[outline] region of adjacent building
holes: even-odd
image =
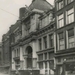
[[[0,42],[0,72],[2,72],[2,68],[3,60],[3,51],[2,46],[2,42]]]
[[[3,62],[2,58],[3,60],[2,55],[2,43],[0,43],[0,66],[2,66],[2,60]]]
[[[38,48],[37,52],[36,52],[38,57],[37,62],[39,63],[37,63],[40,70],[40,74],[47,75],[54,75],[54,68],[55,64],[54,66],[55,61],[54,54],[54,49],[55,43],[54,45],[55,38],[54,40],[55,34],[55,20],[53,16],[55,15],[53,15],[54,11],[53,8],[51,11],[51,9],[48,11],[43,13],[39,18],[40,22],[39,27],[39,31],[37,33],[37,43],[38,43],[37,47],[38,45],[37,49]]]
[[[22,38],[22,30],[21,25],[21,21],[18,20],[15,24],[10,27],[10,41],[11,39],[10,44],[12,57],[11,62],[12,62],[11,66],[11,70],[15,70],[18,69],[19,65],[20,67],[20,45],[19,47],[21,36]]]
[[[3,67],[3,71],[2,69],[3,73],[9,73],[10,72],[10,68],[11,64],[10,66],[11,60],[11,54],[10,45],[10,41],[9,34],[10,36],[10,31],[7,32],[7,33],[3,35],[2,40],[2,50],[3,56],[2,54],[3,60],[2,65]]]
[[[56,47],[55,51],[56,65],[56,75],[74,75],[75,73],[75,0],[55,0],[55,9],[56,13],[55,11],[56,25]]]

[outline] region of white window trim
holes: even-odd
[[[68,29],[66,32],[66,39],[67,45],[67,49],[69,49],[69,40],[68,33]],[[74,44],[75,42],[75,26],[74,28]]]
[[[64,6],[64,1],[63,0],[56,3],[57,7],[56,5],[57,9],[58,10],[62,9]],[[63,7],[62,6],[61,1],[62,3],[63,1]],[[60,4],[61,6],[59,6],[59,2]]]
[[[57,28],[62,28],[64,25],[64,13],[63,13],[57,16]],[[63,26],[60,27],[59,24],[58,20],[59,22],[59,16],[62,15],[63,15]]]
[[[64,49],[60,49],[60,48],[59,44],[60,46],[59,41],[59,34],[57,34],[57,39],[58,47],[57,45],[58,49],[57,47],[58,51],[61,51],[65,49],[65,39],[63,39],[64,41]]]
[[[69,23],[68,22],[68,17],[67,19],[68,12],[70,9],[66,11],[66,25],[71,24]],[[72,9],[73,8],[74,11],[74,7],[71,8]],[[74,19],[75,21],[75,18]]]

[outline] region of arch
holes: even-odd
[[[31,46],[27,46],[26,50],[25,51],[27,55],[27,68],[32,68],[32,55],[33,51]]]
[[[25,54],[32,53],[32,47],[31,46],[27,46],[25,52],[27,53]]]

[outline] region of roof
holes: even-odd
[[[7,32],[7,33],[2,36],[2,41],[9,38],[10,31]]]
[[[17,27],[18,29],[18,26],[21,30],[21,21],[18,20],[15,24],[10,27],[11,34]]]
[[[53,7],[50,3],[45,0],[36,0],[34,1],[30,4],[29,9],[34,10],[32,9],[37,9],[41,10],[46,11],[53,8]]]
[[[42,15],[38,18],[41,19],[45,17],[49,14],[52,13],[53,15],[54,11],[53,13],[54,9],[51,9],[47,11],[42,14],[40,14]]]

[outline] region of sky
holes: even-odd
[[[29,6],[32,1],[33,0],[0,0],[0,43],[2,39],[2,35],[6,33],[8,32],[6,31],[8,31],[10,26],[13,24],[15,24],[15,23],[19,18],[18,19],[19,15],[19,8],[24,7],[25,7],[25,5]],[[53,5],[54,5],[54,0],[46,0]]]

